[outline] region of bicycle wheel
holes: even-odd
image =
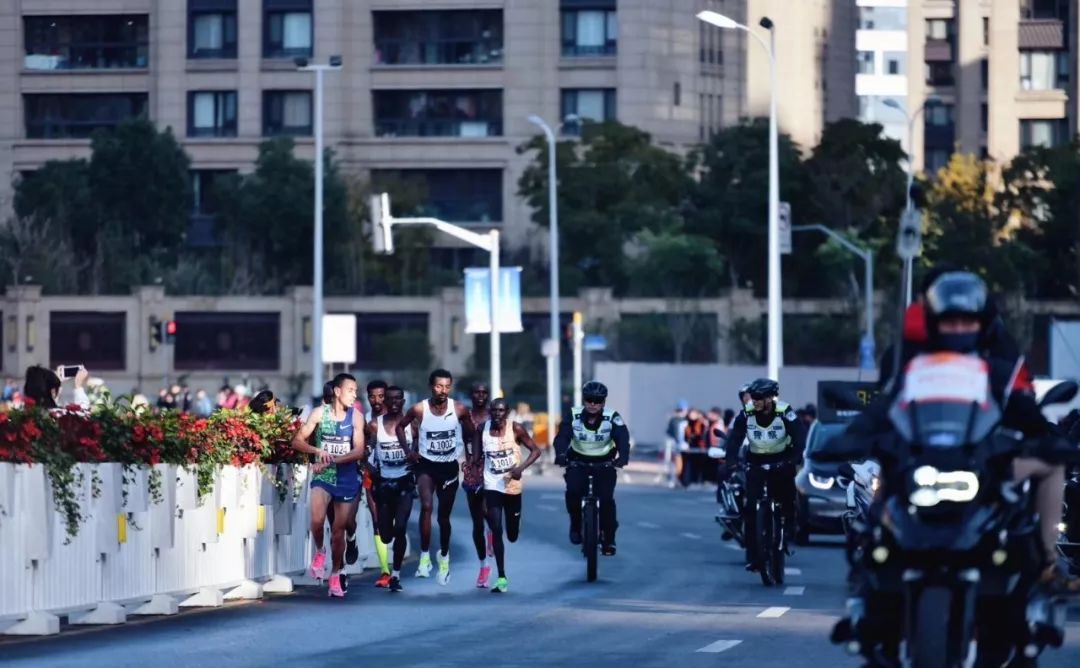
[[[771,561],[772,573],[772,579],[776,585],[784,585],[784,574],[786,556],[785,549],[785,528],[782,513],[776,511],[778,510],[773,508],[772,514],[774,530],[773,531],[772,557]]]
[[[773,515],[770,502],[764,498],[756,511],[756,525],[757,541],[756,549],[759,572],[763,585],[769,587],[774,585],[773,575],[774,537]]]
[[[594,582],[597,578],[598,546],[599,537],[598,516],[597,504],[595,498],[587,498],[583,504],[582,515],[583,543],[583,551],[586,559],[587,569],[587,582]]]

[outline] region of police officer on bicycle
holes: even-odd
[[[583,406],[572,408],[570,419],[562,422],[554,442],[556,465],[564,466],[573,461],[588,463],[614,462],[614,466],[620,468],[629,461],[629,431],[619,413],[605,407],[608,391],[604,384],[592,379],[582,387]],[[593,470],[594,484],[593,490],[599,501],[599,520],[601,552],[607,557],[616,554],[615,537],[617,526],[614,492],[618,473],[612,468],[606,467]],[[569,541],[575,545],[582,544],[581,521],[581,501],[587,490],[588,472],[583,468],[569,467],[564,477],[566,482],[566,507],[570,520]]]
[[[786,526],[793,532],[795,523],[795,467],[802,455],[805,443],[804,427],[789,404],[778,400],[779,384],[774,380],[762,378],[751,383],[747,389],[751,400],[738,415],[726,439],[725,461],[729,478],[738,462],[740,446],[747,439],[746,498],[743,511],[747,571],[758,570],[756,538],[756,506],[767,481],[773,497],[783,506]],[[780,466],[763,468],[767,464]]]

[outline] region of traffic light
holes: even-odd
[[[149,352],[155,352],[160,345],[162,344],[163,340],[162,322],[155,316],[150,316],[148,320],[149,328]]]
[[[372,194],[369,201],[371,217],[373,246],[376,253],[391,255],[394,251],[391,229],[391,218],[389,197],[388,193]]]
[[[165,333],[164,342],[171,345],[175,343],[175,338],[177,330],[177,324],[175,320],[170,320],[165,322]]]

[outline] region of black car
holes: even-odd
[[[850,481],[839,474],[840,464],[816,462],[813,455],[825,442],[843,431],[847,423],[825,423],[818,421],[812,424],[808,433],[803,465],[796,478],[797,498],[797,528],[795,539],[797,544],[807,544],[811,533],[843,534],[842,518],[847,508],[847,497],[846,488]]]

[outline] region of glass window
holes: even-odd
[[[374,31],[375,63],[387,65],[410,64],[452,64],[461,65],[501,63],[503,52],[503,16],[501,10],[449,10],[445,11],[374,11]]]
[[[1052,90],[1058,88],[1067,88],[1069,79],[1069,53],[1065,51],[1020,51],[1020,81],[1022,90]]]
[[[90,15],[86,16],[33,16],[24,18],[25,45],[24,68],[31,70],[145,68],[149,65],[148,15]]]
[[[859,29],[868,30],[882,30],[901,31],[906,30],[907,18],[906,7],[859,7]]]
[[[884,53],[885,69],[885,73],[891,75],[904,75],[907,71],[906,66],[907,52],[887,51]]]
[[[931,172],[935,172],[947,166],[952,152],[947,149],[936,148],[926,150],[925,167],[926,171]]]
[[[988,46],[990,42],[990,21],[989,17],[983,17],[982,20],[983,38],[983,42],[984,46]]]
[[[952,38],[953,34],[953,19],[928,19],[926,22],[926,38],[933,40],[948,40]]]
[[[1020,120],[1020,142],[1023,149],[1037,146],[1046,147],[1055,147],[1066,143],[1068,134],[1068,119],[1040,119],[1036,120]]]
[[[52,311],[49,315],[49,361],[51,369],[61,365],[82,364],[92,370],[123,371],[126,367],[126,312],[76,311]]]
[[[949,62],[930,62],[926,64],[926,84],[934,86],[950,86],[954,85],[953,64]]]
[[[308,0],[285,3],[266,2],[264,18],[264,57],[273,58],[305,56],[312,56],[313,32],[313,20],[311,2]]]
[[[202,169],[190,171],[192,191],[191,211],[187,239],[188,246],[212,246],[217,245],[214,228],[217,214],[220,209],[219,193],[218,188],[223,181],[237,174],[236,170],[223,170]]]
[[[237,14],[235,1],[221,0],[188,0],[188,58],[237,58]]]
[[[938,127],[946,127],[953,124],[953,116],[954,106],[950,104],[935,104],[926,106],[924,114],[926,119],[926,125]]]
[[[500,136],[502,132],[502,90],[373,90],[376,136],[442,136],[479,137]]]
[[[231,137],[237,135],[237,93],[233,91],[201,91],[189,93],[188,124],[188,135],[192,137]]]
[[[591,56],[614,55],[616,51],[618,28],[617,12],[613,10],[592,9],[562,10],[562,52],[564,56]]]
[[[616,93],[615,89],[562,89],[561,94],[562,119],[575,114],[579,119],[597,122],[612,121],[616,119],[615,98]],[[580,128],[578,124],[568,123],[563,126],[563,133],[568,134],[576,134]]]
[[[263,107],[264,115],[264,123],[263,136],[289,135],[294,136],[310,136],[312,132],[312,95],[310,91],[264,91]]]
[[[280,314],[275,312],[176,312],[175,317],[177,330],[174,348],[174,365],[176,369],[187,370],[276,370],[280,368]]]
[[[373,183],[379,185],[402,183],[413,185],[421,202],[409,210],[395,211],[396,216],[433,216],[450,222],[473,223],[494,223],[503,221],[502,195],[503,185],[503,171],[499,169],[406,169],[402,170],[373,170],[371,177]]]
[[[127,94],[113,93],[97,94],[28,94],[23,96],[27,138],[35,139],[70,138],[88,138],[97,129],[114,127],[123,121],[137,117],[146,112],[148,95],[144,93]]]
[[[875,74],[875,53],[872,51],[860,51],[857,53],[858,71],[859,74]]]

